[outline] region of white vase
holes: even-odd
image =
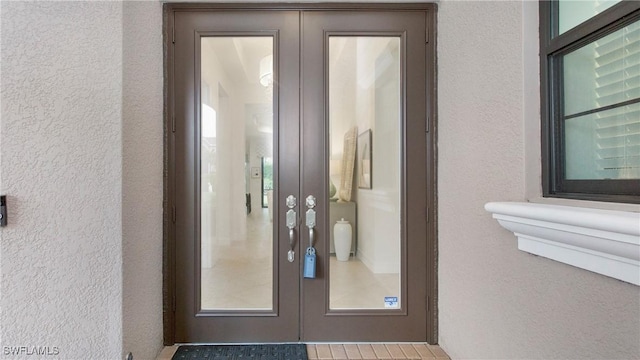
[[[333,231],[334,231],[334,244],[336,255],[338,261],[348,261],[350,256],[352,239],[352,228],[349,222],[343,218],[335,223]]]

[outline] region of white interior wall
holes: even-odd
[[[399,42],[380,38],[375,41],[359,42],[358,47],[358,54],[356,111],[359,131],[361,134],[370,128],[372,132],[372,189],[356,188],[356,196],[358,204],[358,225],[359,243],[358,256],[373,273],[400,273],[400,236],[401,232],[400,177],[401,170],[400,159],[401,104],[400,99],[400,65],[398,48]],[[356,171],[356,187],[358,173]]]
[[[271,116],[271,128],[273,131],[273,111],[271,103],[272,90],[266,88],[257,83],[246,83],[242,91],[243,101],[245,105],[245,121],[255,123],[251,126],[247,125],[246,143],[245,145],[249,161],[249,170],[256,167],[260,169],[262,164],[261,157],[271,157],[273,160],[273,133],[264,132],[267,129],[259,129],[263,126],[267,127],[268,121],[267,117]],[[249,216],[257,216],[262,208],[262,172],[258,178],[251,177],[250,170],[247,175],[248,181],[248,189],[251,195],[251,203],[252,211]],[[253,119],[252,116],[257,116],[257,119]]]
[[[355,106],[353,106],[353,101],[341,101],[345,99],[353,99],[356,87],[355,66],[355,47],[350,46],[350,40],[340,37],[331,38],[330,45],[330,84],[340,84],[332,88],[329,94],[330,107],[329,109],[330,129],[331,135],[330,140],[331,156],[331,160],[342,162],[344,140],[344,135],[352,126],[356,125],[356,121]],[[333,185],[340,186],[339,180]],[[337,168],[341,169],[341,165]]]
[[[230,83],[224,87],[228,92],[229,96],[220,101],[222,105],[217,124],[217,163],[216,184],[214,188],[216,199],[216,240],[218,244],[227,244],[233,242],[244,241],[246,234],[245,178],[244,163],[245,137],[244,108],[240,94]]]
[[[212,192],[203,193],[203,204],[208,203],[209,207],[202,207],[213,221],[203,221],[202,226],[207,228],[211,237],[207,239],[203,238],[203,254],[204,260],[208,260],[204,247],[208,247],[212,244],[221,245],[244,239],[246,232],[245,181],[244,157],[245,147],[244,98],[242,88],[238,86],[218,57],[215,51],[220,47],[218,39],[212,38],[203,41],[201,46],[202,58],[202,78],[209,86],[212,106],[217,113],[216,132],[216,169],[215,178],[212,182]],[[212,259],[221,254],[211,253]],[[230,47],[231,42],[225,44]],[[210,263],[205,261],[204,266]]]
[[[622,359],[637,358],[640,354],[640,291],[638,287],[593,273],[519,251],[513,234],[501,228],[482,207],[489,201],[541,201],[578,206],[591,206],[638,211],[637,206],[576,201],[541,199],[540,167],[538,31],[537,2],[474,2],[444,1],[439,4],[438,21],[438,148],[439,306],[440,344],[453,358],[532,359]]]
[[[1,86],[1,152],[2,193],[8,195],[9,226],[1,229],[0,252],[3,258],[1,272],[0,326],[2,358],[27,358],[29,353],[7,353],[5,347],[40,347],[58,358],[77,359],[120,358],[122,352],[123,316],[123,243],[122,199],[123,157],[122,121],[123,103],[123,3],[117,2],[4,2],[0,3],[2,36],[0,43],[2,81]]]

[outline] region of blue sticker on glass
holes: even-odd
[[[398,297],[385,297],[384,300],[385,304],[385,308],[398,308]]]

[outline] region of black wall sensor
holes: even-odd
[[[3,227],[7,225],[7,219],[6,200],[6,196],[2,195],[1,197],[0,195],[0,227]]]

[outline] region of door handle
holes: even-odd
[[[316,212],[314,209],[316,205],[316,200],[313,195],[309,195],[306,199],[306,204],[308,208],[306,212],[306,225],[309,229],[309,247],[312,248],[314,244],[314,233],[315,233],[314,229],[316,225]]]
[[[295,245],[295,236],[296,216],[296,212],[293,208],[297,206],[295,196],[289,195],[286,199],[286,204],[289,209],[286,213],[286,225],[289,230],[289,246],[290,248],[287,255],[287,260],[290,262],[294,262],[295,258],[295,253],[294,249]]]
[[[314,196],[310,195],[306,198],[306,206],[309,208],[306,212],[306,225],[309,230],[309,246],[306,251],[304,258],[303,274],[304,278],[316,278],[316,251],[314,247],[314,236],[315,232],[314,229],[316,225],[316,211],[313,209],[316,205],[316,200]]]

